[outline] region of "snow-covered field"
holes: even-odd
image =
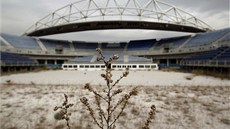
[[[131,71],[127,78],[125,78],[119,83],[118,88],[124,88],[125,93],[134,86],[139,86],[140,92],[138,95],[131,98],[125,111],[117,124],[117,129],[139,129],[148,115],[149,107],[153,104],[155,104],[157,109],[156,116],[151,125],[151,129],[225,129],[230,128],[230,81],[206,76],[197,76],[190,74],[170,72],[152,71]],[[85,96],[90,99],[90,103],[94,101],[93,95],[83,88],[85,83],[89,83],[100,92],[102,92],[104,87],[104,80],[99,76],[104,71],[47,71],[43,72],[18,74],[0,77],[1,79],[0,90],[0,104],[1,108],[0,113],[0,129],[66,129],[65,121],[56,121],[54,118],[54,113],[53,108],[57,105],[63,104],[63,94],[66,93],[69,97],[69,101],[74,104],[70,111],[72,114],[70,123],[73,129],[97,129],[85,107],[81,104],[79,98]],[[123,73],[120,71],[114,71],[113,75],[114,81]]]

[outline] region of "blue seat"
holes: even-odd
[[[19,65],[22,64],[20,65],[25,64],[34,64],[38,63],[34,60],[27,57],[16,54],[3,52],[0,52],[1,56],[1,62],[7,64],[15,64]]]
[[[41,50],[40,46],[38,44],[34,38],[22,36],[15,36],[7,34],[3,34],[2,32],[1,36],[6,40],[13,46],[17,48],[32,49]]]
[[[64,40],[56,40],[44,39],[40,39],[40,40],[44,45],[47,49],[55,49],[58,45],[58,47],[62,47],[64,49],[70,49],[70,43],[68,41]]]
[[[229,33],[229,28],[225,29],[224,29],[216,31],[209,32],[205,33],[202,33],[198,34],[193,37],[192,38],[184,47],[202,46],[205,45],[210,44],[216,41],[228,33]]]
[[[131,51],[134,50],[149,50],[156,42],[156,40],[155,39],[152,39],[148,40],[136,40],[130,41],[128,45],[128,50],[127,48],[128,52],[130,49]]]

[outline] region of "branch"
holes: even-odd
[[[110,127],[117,121],[123,112],[125,108],[127,105],[129,98],[130,100],[130,95],[125,95],[124,99],[124,103],[121,109],[121,110],[117,116],[114,120],[109,126]]]
[[[93,118],[95,123],[97,124],[99,128],[103,129],[103,126],[99,124],[94,115],[94,111],[93,110],[90,106],[88,102],[88,99],[85,97],[81,98],[80,100],[87,108],[90,113],[91,117]]]

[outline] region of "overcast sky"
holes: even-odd
[[[76,1],[77,0],[0,0],[1,10],[0,11],[1,18],[0,22],[1,26],[1,32],[16,35],[21,35],[32,25],[37,21],[55,10],[60,8],[66,5]],[[215,29],[220,29],[229,27],[229,0],[159,0],[171,4],[188,12],[194,15],[198,18],[204,21]],[[133,39],[140,39],[155,38],[170,37],[173,35],[179,35],[182,33],[163,32],[159,31],[141,30],[112,30],[106,31],[90,31],[74,33],[70,33],[66,34],[52,36],[49,38],[54,38],[74,40],[97,41],[123,41]],[[141,1],[148,1],[146,0],[138,0]]]

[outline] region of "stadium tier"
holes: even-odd
[[[0,41],[0,46],[6,46],[3,42],[1,38]]]
[[[82,57],[77,57],[73,59],[72,59],[68,61],[74,63],[79,62],[89,62],[93,61],[93,57],[95,56],[84,56]]]
[[[127,50],[130,51],[135,50],[133,51],[138,50],[149,50],[156,42],[156,40],[155,39],[152,39],[148,40],[134,40],[129,42]]]
[[[34,60],[27,57],[26,57],[16,54],[9,53],[3,52],[0,53],[1,55],[1,66],[21,66],[30,65],[34,65],[38,63]]]
[[[53,50],[57,48],[62,48],[68,50],[73,46],[72,50],[79,51],[93,51],[100,46],[103,50],[108,51],[114,50],[121,51],[147,51],[151,48],[155,48],[158,49],[162,47],[164,47],[164,45],[169,45],[176,49],[182,46],[182,48],[197,47],[207,45],[212,45],[212,43],[219,41],[223,42],[225,41],[229,41],[229,28],[225,29],[224,29],[211,32],[203,33],[198,34],[194,36],[189,35],[187,36],[183,36],[170,38],[166,38],[160,39],[158,42],[156,39],[142,40],[132,40],[128,42],[112,43],[103,42],[103,43],[94,42],[74,41],[58,40],[39,38],[38,39],[47,50]],[[7,34],[1,34],[1,37],[16,49],[19,48],[37,50],[41,50],[41,47],[40,47],[38,42],[34,38],[28,37],[15,36]],[[1,46],[5,46],[6,44],[5,45],[1,39]]]
[[[1,34],[1,36],[13,46],[16,48],[30,49],[41,50],[40,46],[38,44],[34,38],[28,37],[23,37],[17,36],[6,34]]]
[[[151,62],[151,59],[149,59],[145,57],[133,56],[129,56],[128,61],[131,62]]]
[[[217,60],[226,60],[230,61],[230,47],[226,47],[226,49],[222,51],[222,53],[217,56],[216,59]]]
[[[218,56],[220,54],[227,49],[229,48],[227,47],[222,47],[218,48],[218,49],[205,52],[203,52],[194,56],[193,56],[188,60],[211,60]]]
[[[184,36],[180,37],[168,38],[159,40],[156,44],[156,47],[159,47],[166,44],[171,44],[175,47],[179,47],[178,46],[183,44],[186,40],[187,40],[192,36]]]
[[[228,34],[229,32],[229,28],[225,29],[224,29],[216,31],[204,33],[198,34],[191,38],[191,40],[183,47],[187,47],[200,46],[207,45],[212,43],[220,39],[224,36]]]
[[[125,47],[126,47],[127,43],[121,43],[123,42],[119,43],[101,43],[101,46],[102,50],[111,50],[114,51],[112,50],[117,51],[124,51]]]
[[[94,50],[92,51],[96,50],[97,47],[98,49],[98,43],[94,42],[96,43],[83,42],[77,41],[73,41],[73,45],[75,50],[77,51],[81,51],[92,50],[90,51]]]
[[[56,49],[57,48],[70,49],[70,43],[68,41],[60,40],[56,40],[44,39],[40,39],[40,40],[47,49]]]
[[[192,56],[191,57],[184,60],[182,62],[187,64],[188,65],[192,65],[197,66],[195,65],[214,66],[224,66],[222,65],[229,66],[230,64],[230,46],[223,46],[225,47],[220,47],[214,50],[203,52],[197,54]]]
[[[224,42],[227,41],[225,42],[230,41],[230,33],[228,33],[225,37],[220,40],[222,42]]]

